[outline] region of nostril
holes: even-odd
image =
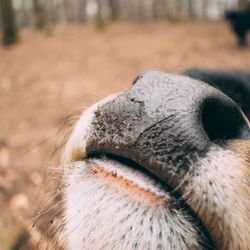
[[[202,106],[201,115],[203,128],[211,141],[225,140],[230,139],[246,139],[250,137],[249,128],[246,121],[237,105],[229,99],[219,98],[210,98],[205,100]]]

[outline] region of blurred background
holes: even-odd
[[[59,164],[57,154],[77,118],[85,108],[109,94],[126,90],[139,73],[153,69],[171,72],[180,72],[192,66],[216,69],[231,69],[250,70],[250,47],[239,48],[237,38],[224,18],[227,11],[233,10],[243,12],[249,8],[249,0],[11,0],[0,0],[0,29],[1,33],[0,58],[0,215],[0,250],[19,249],[34,249],[39,233],[27,244],[26,233],[32,225],[32,218],[36,213],[44,196],[43,185],[48,167],[53,167]]]

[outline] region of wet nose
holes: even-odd
[[[131,89],[119,96],[114,100],[98,108],[95,114],[95,118],[92,125],[92,134],[87,147],[87,152],[92,153],[107,153],[116,155],[130,159],[138,163],[142,163],[150,168],[153,164],[156,171],[163,172],[166,165],[173,166],[177,169],[187,168],[196,157],[206,153],[210,145],[222,141],[234,139],[244,139],[249,137],[249,129],[247,123],[238,106],[228,97],[216,89],[204,83],[185,76],[177,75],[154,71],[151,71],[137,77]]]

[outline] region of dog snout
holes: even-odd
[[[142,165],[152,172],[165,182],[166,178],[171,185],[176,186],[195,160],[206,154],[212,144],[227,140],[239,139],[244,139],[249,137],[249,129],[245,118],[241,111],[234,101],[218,90],[202,82],[188,77],[160,72],[152,71],[144,74],[137,78],[130,90],[122,94],[115,99],[101,106],[96,110],[94,119],[92,125],[92,134],[87,146],[87,154],[93,154],[98,153],[111,154],[132,160]]]

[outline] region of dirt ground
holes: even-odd
[[[31,218],[43,196],[42,189],[46,168],[56,163],[51,163],[51,154],[62,137],[64,131],[68,131],[76,117],[89,105],[109,94],[126,90],[138,73],[152,69],[173,72],[179,72],[191,66],[195,66],[222,69],[250,69],[250,48],[242,50],[236,47],[236,40],[226,23],[217,22],[161,23],[154,24],[150,23],[132,24],[110,24],[102,31],[97,31],[93,26],[75,26],[59,27],[40,32],[32,30],[21,30],[20,35],[20,43],[16,46],[7,49],[0,47],[0,184],[0,250],[8,249],[9,234],[13,238],[18,237],[20,228],[25,227],[32,224]]]

